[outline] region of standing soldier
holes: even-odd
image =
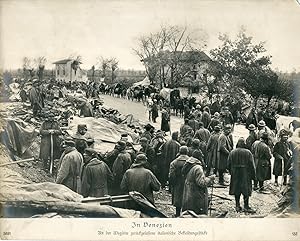
[[[215,112],[212,119],[211,120],[209,124],[208,129],[209,131],[213,131],[215,126],[217,125],[221,125],[220,116],[221,115],[217,112]]]
[[[280,138],[280,141],[276,143],[273,150],[274,159],[273,175],[275,175],[275,185],[279,186],[278,185],[278,176],[282,176],[283,174],[283,185],[287,185],[287,179],[288,171],[291,166],[292,152],[292,147],[290,142],[288,142],[288,135],[287,131],[283,130],[281,130],[279,134]]]
[[[79,193],[81,192],[80,188],[81,186],[80,177],[80,173],[83,162],[83,158],[81,154],[77,151],[75,147],[75,143],[71,138],[67,138],[64,143],[65,147],[65,149],[61,157],[60,161],[60,165],[57,176],[56,181],[56,183],[65,185],[65,186],[69,188],[73,191]]]
[[[152,120],[155,124],[156,123],[156,119],[158,116],[158,108],[157,101],[155,98],[153,101],[153,106],[152,104],[151,111]]]
[[[32,87],[29,91],[29,99],[31,103],[31,105],[33,112],[33,114],[35,117],[42,108],[41,102],[40,99],[40,94],[38,90],[38,83],[37,81],[33,81]]]
[[[255,168],[253,156],[251,152],[246,148],[246,144],[244,139],[240,138],[236,146],[236,149],[231,151],[228,158],[228,169],[230,173],[231,177],[230,182],[229,194],[235,196],[236,206],[236,211],[238,212],[242,211],[240,204],[240,197],[242,193],[244,200],[244,211],[247,212],[252,213],[256,212],[249,206],[249,198],[252,192],[252,180],[255,180]]]
[[[207,186],[213,183],[215,176],[206,177],[200,162],[197,158],[190,157],[184,165],[182,169],[182,173],[185,179],[184,187],[183,192],[182,207],[182,211],[189,210],[193,211],[197,214],[208,214],[208,193]]]
[[[256,166],[256,175],[257,179],[254,183],[254,190],[257,190],[257,183],[259,182],[260,191],[262,192],[264,189],[263,185],[265,180],[270,180],[271,178],[271,164],[270,160],[272,156],[270,148],[267,143],[269,138],[268,133],[264,132],[261,136],[260,141],[254,142],[252,147],[253,149],[252,153],[254,153],[254,157]]]
[[[146,156],[148,161],[148,165],[147,168],[149,168],[153,171],[157,165],[156,161],[156,155],[155,151],[152,146],[150,146],[149,142],[150,142],[146,137],[142,137],[140,140],[141,149],[138,151],[144,153]]]
[[[138,154],[136,159],[134,163],[132,164],[131,168],[126,171],[122,179],[121,185],[120,186],[123,191],[127,193],[132,191],[136,191],[141,193],[141,194],[147,198],[147,200],[154,204],[153,190],[154,191],[159,191],[160,187],[160,183],[159,182],[155,176],[150,170],[145,168],[145,166],[147,163],[147,157],[143,154]]]
[[[250,124],[248,127],[249,133],[249,135],[246,140],[246,146],[248,150],[251,150],[252,145],[257,139],[258,141],[258,136],[256,132],[256,128],[254,124]]]
[[[41,139],[40,152],[39,156],[43,163],[43,167],[45,170],[49,170],[50,166],[53,165],[53,161],[60,158],[61,154],[60,149],[60,140],[59,135],[63,134],[62,133],[58,123],[54,118],[54,114],[50,112],[49,114],[48,112],[48,116],[46,119],[42,124],[40,130]]]
[[[184,136],[187,131],[190,127],[188,123],[189,123],[189,119],[184,119],[184,124],[181,125],[180,130],[180,136]]]
[[[81,182],[82,180],[81,194],[85,197],[102,197],[108,194],[108,183],[112,183],[113,179],[113,175],[110,170],[106,163],[98,159],[98,152],[91,148],[86,148],[84,152],[84,166],[82,171]]]
[[[215,174],[217,173],[218,155],[218,140],[221,133],[221,127],[218,125],[214,127],[214,132],[212,132],[207,144],[207,169],[206,176],[208,176],[211,174],[211,170],[213,167],[213,173]]]
[[[234,119],[231,112],[230,112],[228,107],[226,107],[228,106],[224,107],[224,111],[223,122],[223,126],[225,126],[229,124],[230,125],[234,126]]]
[[[186,146],[181,146],[179,150],[179,155],[175,160],[171,162],[170,166],[169,175],[169,180],[171,187],[172,185],[171,191],[172,189],[172,203],[176,208],[176,212],[175,217],[181,216],[180,215],[182,204],[183,191],[184,183],[184,178],[182,174],[182,168],[186,161],[189,157],[187,154],[188,152],[188,147]]]
[[[113,170],[114,179],[113,190],[113,195],[117,195],[122,194],[122,191],[120,190],[120,186],[123,176],[127,169],[129,169],[132,162],[130,154],[125,150],[126,148],[126,143],[122,141],[119,141],[118,144],[120,152],[114,162],[112,170]]]
[[[203,122],[204,128],[208,128],[209,123],[210,125],[211,120],[211,116],[209,107],[205,106],[207,107],[204,107],[201,120]]]
[[[180,145],[178,142],[178,132],[173,132],[172,135],[172,139],[163,144],[162,149],[163,161],[161,166],[160,167],[162,170],[161,176],[160,178],[162,186],[163,187],[165,187],[167,185],[168,179],[168,174],[170,166],[170,163],[175,159],[177,154],[179,151]]]
[[[170,132],[170,115],[168,111],[167,111],[165,107],[163,107],[161,113],[161,119],[162,117],[161,124],[161,130],[165,132]]]
[[[231,132],[232,128],[232,126],[228,124],[229,125],[225,125],[223,133],[219,136],[218,143],[218,162],[217,166],[219,175],[219,184],[224,185],[224,174],[227,168],[227,162],[228,156],[231,151],[233,148],[233,140]]]

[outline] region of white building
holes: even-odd
[[[56,80],[66,82],[75,82],[73,81],[82,82],[87,82],[88,80],[87,76],[87,72],[79,68],[76,70],[76,74],[75,71],[71,65],[74,60],[72,59],[65,59],[54,62],[53,64],[55,64],[55,72]]]

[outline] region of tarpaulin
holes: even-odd
[[[70,123],[70,129],[67,131],[70,136],[74,137],[77,131],[78,124],[87,124],[87,133],[95,139],[94,148],[98,151],[109,150],[113,147],[110,145],[117,143],[121,138],[121,134],[126,133],[130,136],[134,143],[138,141],[138,135],[128,128],[123,124],[116,124],[103,118],[85,117],[80,117],[74,116],[72,121]]]
[[[9,149],[9,150],[13,152],[13,154],[20,156],[25,153],[26,150],[30,147],[33,142],[37,137],[39,131],[37,130],[32,126],[19,119],[16,119],[6,118],[6,127],[4,128],[4,132],[2,133],[1,140]]]

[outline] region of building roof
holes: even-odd
[[[64,59],[62,60],[58,60],[60,61],[53,62],[53,64],[65,64],[70,61],[72,61],[72,59]]]

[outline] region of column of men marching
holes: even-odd
[[[172,194],[172,203],[176,208],[175,216],[179,216],[182,211],[191,210],[198,214],[208,214],[208,203],[209,199],[207,187],[213,185],[217,176],[220,185],[227,185],[223,175],[227,172],[231,175],[229,193],[235,196],[237,212],[243,211],[251,213],[256,212],[249,206],[249,199],[253,188],[263,193],[265,188],[264,181],[271,179],[271,157],[275,157],[273,172],[275,176],[275,184],[278,185],[278,176],[283,176],[283,185],[287,185],[287,178],[294,154],[295,149],[292,143],[288,141],[289,133],[283,129],[279,134],[279,142],[275,141],[275,137],[262,120],[258,125],[258,131],[253,124],[248,125],[249,135],[248,139],[239,138],[235,148],[233,142],[232,132],[234,128],[230,112],[227,108],[225,118],[220,119],[219,114],[215,113],[212,119],[205,123],[197,120],[198,114],[205,114],[200,109],[196,109],[184,122],[179,132],[173,132],[170,140],[166,140],[164,132],[160,130],[156,132],[150,124],[145,126],[145,131],[140,138],[141,150],[136,150],[126,134],[122,135],[114,149],[104,154],[99,153],[93,149],[93,138],[88,135],[86,124],[78,125],[78,131],[74,137],[66,137],[61,146],[63,150],[61,156],[55,156],[50,158],[59,158],[56,182],[64,185],[86,197],[101,197],[105,195],[114,195],[125,194],[131,191],[137,191],[144,195],[154,205],[153,191],[158,191],[161,187],[169,190]],[[49,169],[50,153],[56,153],[51,148],[57,149],[58,137],[61,133],[58,123],[54,119],[53,114],[49,113],[47,120],[43,123],[40,132],[42,139],[40,153],[40,158],[43,162],[45,169]],[[244,209],[240,204],[240,195],[243,195],[244,203]]]

